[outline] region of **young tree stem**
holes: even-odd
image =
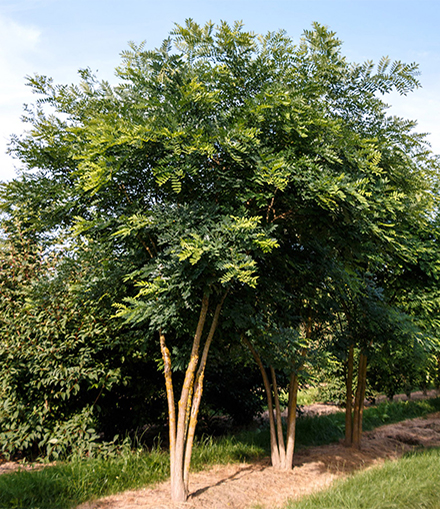
[[[216,307],[208,336],[205,343],[199,365],[194,384],[194,394],[192,403],[185,451],[184,468],[184,482],[187,491],[188,489],[188,484],[190,465],[193,445],[197,420],[203,389],[204,375],[210,346],[212,342],[218,323],[220,314],[223,304],[228,292],[226,291],[221,300]]]
[[[277,442],[275,427],[273,408],[272,392],[271,391],[269,379],[260,357],[258,353],[251,343],[243,333],[241,337],[244,344],[248,347],[252,354],[256,363],[259,367],[262,376],[267,398],[269,419],[270,431],[271,459],[272,466],[275,468],[280,468],[280,457]]]

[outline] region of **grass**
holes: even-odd
[[[319,401],[319,391],[318,387],[309,387],[307,388],[301,389],[298,391],[297,402],[298,405],[310,405],[314,403],[318,403]]]
[[[319,399],[319,391],[318,387],[308,387],[299,389],[297,397],[297,404],[301,406],[304,405],[309,405],[320,402]],[[280,401],[281,405],[286,406],[289,398],[289,394],[287,390],[280,390]]]
[[[0,509],[63,509],[74,507],[83,502],[110,494],[155,484],[166,479],[169,475],[169,455],[162,451],[156,450],[151,452],[140,451],[129,453],[123,453],[120,457],[107,459],[77,460],[38,470],[28,471],[24,470],[0,476]],[[255,459],[266,454],[264,449],[248,441],[241,442],[232,437],[226,437],[219,440],[204,438],[194,446],[192,468],[195,472],[214,464],[237,462]]]
[[[0,508],[49,509],[64,509],[75,506],[87,500],[108,494],[149,485],[166,479],[169,474],[168,458],[166,453],[155,451],[147,454],[126,454],[119,458],[104,460],[99,459],[83,461],[78,460],[34,471],[21,471],[0,476]]]
[[[363,419],[363,430],[368,431],[386,424],[390,424],[440,411],[440,398],[436,398],[425,400],[414,400],[389,402],[385,402],[373,407],[369,407],[364,410]],[[301,447],[315,445],[322,445],[338,441],[344,437],[345,417],[344,411],[338,413],[317,417],[303,417],[297,421],[297,434],[296,443],[297,447]]]
[[[119,457],[105,460],[78,460],[49,467],[36,471],[24,471],[0,476],[0,509],[65,509],[73,507],[87,500],[122,491],[155,484],[167,478],[169,474],[168,454],[158,450],[150,452],[137,451],[123,454]],[[192,466],[192,470],[200,470],[214,464],[225,464],[231,462],[251,461],[268,454],[269,444],[269,435],[267,427],[262,428],[219,439],[204,438],[194,448]],[[426,400],[385,403],[366,409],[364,415],[364,429],[368,430],[381,425],[400,421],[409,418],[422,416],[440,410],[440,398]],[[339,440],[344,435],[344,414],[341,413],[311,418],[303,417],[297,420],[297,447],[325,444]]]
[[[296,503],[292,502],[286,505],[284,509],[406,509],[411,508],[436,509],[440,508],[440,449],[432,449],[427,451],[413,453],[395,462],[388,462],[383,466],[356,474],[347,480],[337,482],[328,490],[302,499]]]
[[[363,430],[368,431],[386,424],[390,424],[440,411],[440,398],[432,399],[385,402],[373,407],[369,407],[364,410],[363,423]],[[337,442],[344,437],[345,421],[345,412],[331,414],[314,417],[303,416],[297,420],[296,429],[296,449],[311,446],[317,446]],[[269,431],[266,427],[251,433],[240,434],[237,438],[245,443],[254,444],[266,449],[266,454],[269,454]]]

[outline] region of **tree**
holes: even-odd
[[[147,52],[142,44],[124,52],[117,86],[98,81],[89,70],[82,70],[80,85],[54,85],[50,79],[37,75],[28,82],[42,98],[26,114],[32,129],[25,137],[12,139],[11,151],[31,169],[40,170],[4,187],[3,210],[13,215],[19,203],[23,222],[46,242],[56,230],[73,231],[82,241],[108,245],[115,259],[125,259],[127,294],[118,304],[116,316],[145,329],[147,337],[160,343],[169,407],[172,498],[183,502],[188,495],[188,472],[208,353],[216,331],[233,338],[256,331],[255,320],[270,326],[263,343],[269,345],[268,364],[278,363],[289,338],[298,337],[298,327],[315,328],[324,322],[317,301],[327,293],[332,272],[320,268],[318,277],[306,280],[297,263],[302,254],[324,253],[345,271],[365,271],[378,250],[387,254],[374,262],[379,266],[401,248],[404,231],[393,225],[409,217],[415,220],[424,214],[419,203],[428,204],[431,188],[425,177],[437,169],[422,152],[423,139],[411,134],[414,124],[385,116],[386,104],[377,96],[395,89],[404,94],[417,87],[417,66],[381,59],[376,71],[372,63],[350,65],[341,54],[341,42],[326,28],[315,23],[297,47],[283,31],[260,36],[244,31],[241,23],[200,26],[188,19],[183,27],[178,25],[161,47]],[[177,410],[172,377],[171,352],[185,374]],[[277,356],[274,338],[281,330],[289,333]],[[262,307],[275,287],[280,296],[269,310]],[[60,194],[55,207],[41,195]],[[290,373],[295,377],[301,363],[297,358]],[[287,313],[280,304],[286,300],[291,303]],[[203,343],[203,331],[209,322],[209,330]],[[242,308],[257,312],[244,315]]]

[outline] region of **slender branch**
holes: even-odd
[[[107,374],[98,394],[92,406],[95,406],[97,402],[102,394],[103,390],[105,386],[105,382],[106,382],[109,376],[109,374]]]
[[[154,256],[151,250],[144,240],[141,238],[140,237],[139,232],[136,236],[150,256],[150,258],[154,258]]]
[[[269,216],[271,211],[273,211],[273,207],[275,198],[275,194],[277,190],[275,190],[274,196],[272,198],[267,210],[266,217],[266,222],[269,222]],[[275,212],[274,210],[274,214],[275,216]]]
[[[338,321],[340,328],[341,334],[343,334],[343,329],[342,320],[340,315],[341,314],[337,312],[336,315],[337,315]]]
[[[150,256],[151,258],[155,258],[149,247],[145,242],[144,240],[140,238],[139,231],[136,235],[136,236]],[[121,189],[127,200],[130,205],[132,204],[132,201],[128,194],[128,193],[124,184],[118,184],[118,187]]]
[[[272,222],[276,222],[275,221],[280,219],[284,219],[290,215],[293,214],[293,210],[290,210],[284,213],[280,214],[277,216],[274,215]]]

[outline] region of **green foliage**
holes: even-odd
[[[406,313],[394,302],[389,302],[386,289],[380,286],[377,275],[368,273],[362,276],[356,273],[343,280],[345,288],[339,295],[336,288],[332,290],[337,297],[332,304],[336,312],[332,318],[334,322],[330,332],[320,346],[322,358],[315,372],[321,399],[343,405],[346,397],[346,382],[348,362],[348,348],[351,343],[354,348],[354,381],[357,373],[357,357],[362,352],[368,356],[367,379],[367,397],[384,392],[389,398],[400,392],[410,393],[414,390],[429,385],[428,372],[433,344],[432,338],[421,330],[417,318]]]
[[[226,344],[220,342],[213,346],[210,358],[210,362],[206,369],[204,396],[201,408],[201,415],[199,419],[199,427],[202,433],[215,434],[216,430],[224,434],[225,418],[230,417],[234,425],[250,425],[256,417],[264,411],[265,402],[263,394],[261,374],[257,366],[248,363],[245,354],[239,346]]]
[[[218,294],[225,290],[238,289],[244,285],[253,288],[258,284],[258,266],[254,257],[261,256],[275,248],[277,244],[269,235],[270,229],[261,227],[259,218],[251,218],[232,216],[224,216],[217,207],[196,205],[195,206],[181,205],[174,207],[164,207],[152,208],[149,213],[148,229],[144,227],[144,234],[153,236],[160,252],[140,269],[127,276],[127,280],[134,279],[140,290],[136,296],[125,299],[126,305],[118,305],[117,315],[132,323],[147,322],[153,333],[160,328],[166,331],[173,330],[184,312],[198,305],[201,290],[209,291]],[[125,226],[122,232],[125,237],[129,234]],[[121,229],[115,234],[120,235]]]
[[[377,347],[376,351],[372,355],[369,370],[369,378],[371,387],[378,392],[386,394],[388,398],[392,398],[401,392],[408,394],[417,389],[423,388],[424,389],[431,385],[433,380],[429,380],[429,369],[430,355],[423,343],[416,338],[395,334],[394,341],[390,341]]]
[[[372,407],[365,409],[365,418],[364,423],[366,431],[385,424],[390,424],[395,422],[399,422],[407,418],[414,418],[423,416],[431,413],[438,412],[440,408],[440,398],[435,398],[433,399],[418,401],[405,401],[385,402],[380,404],[376,407]]]
[[[309,405],[321,402],[317,388],[312,386],[305,387],[300,387],[298,392],[297,399],[297,404],[300,406]]]
[[[128,449],[113,457],[82,460],[77,458],[67,462],[31,471],[22,470],[18,472],[0,476],[0,506],[4,508],[17,509],[21,507],[45,509],[63,509],[74,507],[83,502],[129,489],[137,489],[155,484],[166,479],[169,474],[169,459],[167,454],[158,450],[148,452],[140,450],[132,451]],[[195,444],[193,469],[197,471],[215,464],[223,464],[259,459],[264,453],[264,449],[254,444],[230,437],[226,437],[219,440],[205,438]]]
[[[428,399],[430,400],[416,401],[417,400],[385,402],[378,405],[365,408],[364,412],[363,427],[364,431],[369,431],[383,425],[399,422],[409,418],[421,417],[440,411],[440,398]],[[308,416],[301,416],[297,419],[295,447],[296,449],[312,446],[318,446],[340,441],[344,438],[345,412],[340,412],[312,417]],[[257,445],[264,448],[266,455],[270,454],[269,428],[267,423],[259,428],[253,433],[245,432],[238,434],[238,440]]]
[[[135,388],[137,405],[128,404],[123,390],[146,363],[154,366],[148,378],[150,400],[161,401],[157,385],[157,354],[152,354],[159,329],[166,333],[173,355],[173,369],[179,373],[187,363],[203,295],[210,296],[209,316],[226,295],[219,327],[224,345],[235,343],[243,332],[260,346],[266,360],[287,373],[321,361],[317,347],[332,348],[341,363],[350,340],[363,350],[389,343],[409,362],[416,332],[431,338],[430,353],[435,357],[438,322],[438,239],[436,227],[438,206],[438,159],[429,151],[425,138],[414,132],[415,122],[389,116],[384,96],[392,91],[405,95],[419,87],[417,66],[384,58],[377,64],[348,62],[334,33],[316,22],[296,46],[283,30],[260,36],[245,30],[241,23],[200,26],[191,19],[176,27],[160,48],[146,50],[144,45],[132,45],[123,54],[115,85],[100,81],[88,70],[79,71],[79,84],[57,86],[49,77],[36,75],[27,81],[39,98],[25,110],[26,134],[11,138],[10,151],[25,167],[22,176],[0,188],[0,208],[9,229],[19,224],[25,237],[48,254],[63,244],[65,256],[78,270],[63,263],[45,269],[46,257],[32,253],[33,270],[28,285],[25,258],[15,277],[24,282],[12,289],[5,277],[0,322],[5,332],[1,355],[9,364],[0,418],[6,423],[2,430],[23,429],[8,442],[15,448],[30,447],[25,430],[34,401],[39,401],[32,429],[39,433],[40,449],[51,439],[45,427],[53,412],[66,424],[80,408],[98,422],[114,393],[114,409],[139,409],[142,391]],[[411,316],[416,327],[399,332],[397,309]],[[88,257],[85,271],[82,250],[93,252],[94,261]],[[8,308],[6,298],[22,303]],[[36,260],[44,261],[39,277]]]
[[[168,474],[168,464],[166,455],[157,450],[147,454],[141,452],[129,453],[110,459],[91,459],[84,461],[78,459],[71,462],[43,468],[39,470],[30,471],[22,470],[16,473],[1,475],[0,480],[0,506],[5,508],[16,509],[20,508],[63,509],[74,507],[85,501],[129,489],[133,489],[156,483],[165,479]]]
[[[7,233],[0,260],[0,374],[0,447],[5,455],[43,456],[53,459],[63,458],[72,454],[92,456],[107,453],[113,446],[109,444],[103,445],[103,431],[110,441],[118,430],[105,424],[109,414],[114,412],[115,404],[111,397],[125,386],[133,387],[126,367],[133,367],[136,356],[140,355],[138,343],[142,338],[129,331],[124,332],[120,325],[110,318],[112,310],[103,287],[97,291],[91,276],[97,274],[96,270],[88,265],[87,252],[93,249],[82,248],[83,260],[67,256],[62,252],[40,252],[33,241],[28,241],[19,233]],[[148,393],[144,390],[144,400]]]
[[[373,407],[365,408],[363,419],[363,430],[368,431],[380,426],[397,422],[410,418],[415,418],[439,411],[440,407],[440,398],[421,401],[407,401],[385,402]],[[333,442],[337,442],[344,437],[344,430],[345,416],[343,412],[321,416],[315,418],[311,417],[302,417],[297,420],[297,434],[296,447],[301,447],[313,445],[322,445]]]

